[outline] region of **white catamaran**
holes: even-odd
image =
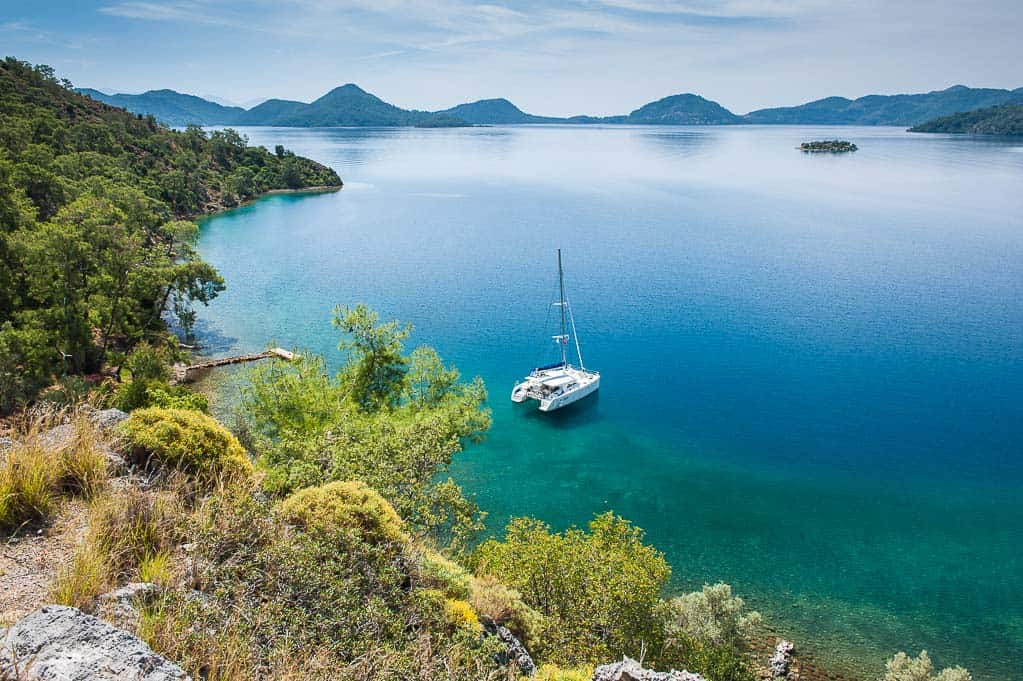
[[[552,304],[560,308],[560,334],[553,336],[553,340],[559,345],[561,353],[561,361],[533,369],[527,377],[515,385],[510,396],[513,402],[523,402],[529,398],[539,401],[539,410],[546,412],[553,411],[573,403],[597,391],[600,381],[600,374],[584,367],[574,321],[569,303],[565,297],[561,250],[558,249],[558,266],[560,301]],[[568,347],[573,338],[579,364],[576,368],[568,362]],[[571,336],[567,333],[567,322],[571,327]]]

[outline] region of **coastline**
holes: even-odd
[[[271,195],[290,194],[315,194],[336,192],[342,190],[344,186],[343,182],[337,186],[327,185],[317,185],[308,187],[292,189],[272,189],[252,197],[233,206],[227,206],[217,203],[211,209],[189,215],[183,218],[189,220],[199,220],[218,215],[253,204]]]

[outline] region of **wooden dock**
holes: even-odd
[[[258,353],[252,353],[221,358],[209,360],[192,365],[178,364],[173,367],[173,380],[179,383],[188,381],[196,373],[213,368],[261,360],[275,357],[288,361],[292,361],[301,357],[290,351],[277,347]]]

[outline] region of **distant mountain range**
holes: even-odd
[[[872,125],[911,126],[939,117],[980,108],[998,105],[1023,96],[1023,88],[1010,91],[1001,89],[980,89],[957,85],[947,89],[920,94],[880,95],[871,95],[852,100],[839,97],[830,97],[794,107],[786,107],[754,111],[743,117],[746,122],[769,124]]]
[[[268,100],[250,109],[223,105],[198,97],[169,90],[153,90],[138,95],[106,94],[89,88],[78,91],[100,101],[141,114],[150,114],[173,127],[192,123],[203,125],[265,125],[295,127],[389,126],[446,127],[469,125],[539,124],[550,123],[605,124],[714,125],[749,124],[872,125],[913,126],[940,117],[1002,104],[1023,99],[1023,90],[981,89],[957,85],[944,90],[919,94],[871,95],[852,100],[841,97],[831,97],[796,106],[756,110],[745,115],[737,115],[715,102],[691,93],[673,95],[645,105],[625,115],[603,117],[579,116],[566,118],[539,116],[524,112],[506,99],[481,100],[434,112],[403,109],[388,103],[350,83],[334,89],[311,103],[274,99]]]
[[[151,114],[161,121],[171,126],[184,126],[190,123],[196,123],[204,125],[230,124],[246,111],[240,107],[225,106],[193,95],[183,94],[170,89],[152,90],[138,95],[122,94],[108,95],[97,90],[79,87],[78,92],[98,101],[122,108],[134,113]]]

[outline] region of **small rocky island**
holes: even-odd
[[[806,153],[818,153],[823,152],[838,153],[853,152],[858,150],[857,145],[849,141],[837,140],[824,140],[820,141],[803,142],[798,149]]]

